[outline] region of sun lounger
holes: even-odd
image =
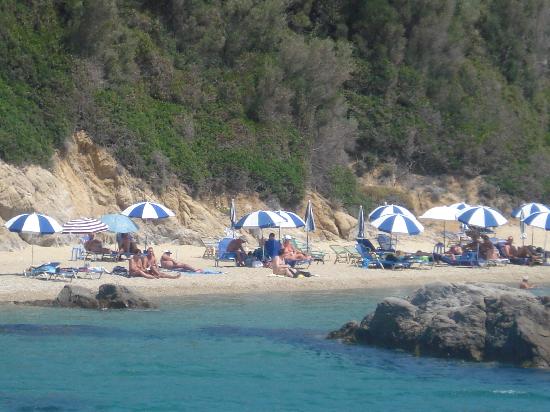
[[[348,263],[349,259],[349,253],[345,247],[338,245],[330,245],[330,247],[335,254],[335,259],[334,263]]]
[[[227,248],[229,244],[234,238],[224,238],[219,241],[216,255],[215,260],[215,267],[219,267],[220,262],[229,262],[233,263],[233,265],[237,266],[237,257],[236,253],[232,252],[227,252]]]
[[[381,252],[382,251],[393,252],[396,250],[395,249],[393,245],[392,239],[389,235],[381,233],[377,235],[377,241],[379,244]]]
[[[321,261],[324,265],[325,261],[326,253],[320,250],[317,250],[310,244],[303,243],[296,239],[292,239],[291,242],[293,242],[295,248],[312,257],[314,262],[320,263]]]
[[[362,257],[360,253],[357,251],[355,247],[351,246],[345,246],[345,248],[348,253],[348,262],[351,264],[357,264],[361,261]]]
[[[34,267],[28,269],[23,273],[27,277],[31,277],[45,279],[61,278],[66,279],[70,279],[72,282],[72,279],[76,278],[76,269],[72,268],[60,268],[60,262],[50,262]]]
[[[205,250],[202,257],[204,259],[215,259],[216,257],[216,249],[219,241],[213,238],[201,238],[202,243],[205,248]]]

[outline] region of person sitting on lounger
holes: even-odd
[[[193,272],[202,272],[202,269],[196,269],[191,266],[187,264],[178,262],[172,258],[172,252],[169,250],[165,250],[162,255],[160,260],[162,268],[173,269],[182,269],[186,271]]]
[[[472,231],[469,235],[471,238],[473,240],[469,243],[463,246],[463,251],[472,251],[477,252],[481,244],[479,238],[479,234],[476,232]]]
[[[247,253],[244,249],[243,244],[247,242],[245,237],[241,236],[241,237],[231,240],[228,245],[226,251],[230,253],[235,253],[236,257],[236,262],[238,266],[245,266],[245,260],[247,257]]]
[[[133,239],[130,233],[122,233],[120,237],[119,244],[119,254],[135,254],[139,252],[139,250],[136,243]]]
[[[95,237],[93,233],[89,235],[89,239],[84,243],[84,247],[86,251],[95,253],[108,254],[115,253],[115,252],[108,248],[104,248],[102,243],[99,239],[95,239]]]
[[[268,258],[272,259],[278,255],[279,250],[281,250],[281,245],[279,241],[275,239],[275,234],[270,232],[268,240],[266,241],[264,246],[265,250],[265,254],[266,258]]]
[[[146,271],[143,265],[141,253],[135,253],[129,261],[129,269],[128,271],[130,276],[141,277],[151,279],[155,279],[155,277]]]
[[[273,274],[277,275],[290,277],[295,278],[301,275],[308,277],[312,276],[310,272],[302,271],[291,268],[288,264],[285,263],[284,255],[284,251],[282,248],[274,258],[273,258],[271,266],[272,268]]]
[[[510,258],[517,257],[518,251],[518,250],[514,244],[513,246],[513,237],[509,236],[506,241],[504,245],[502,247],[503,252],[505,253],[506,257]]]
[[[285,237],[282,250],[284,251],[283,256],[285,260],[292,260],[294,261],[307,260],[311,257],[295,249],[290,241],[290,237]]]
[[[493,244],[487,235],[483,235],[481,236],[482,240],[482,243],[480,244],[479,251],[480,255],[483,259],[490,260],[499,259],[500,257],[498,251]]]

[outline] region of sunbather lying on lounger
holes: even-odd
[[[180,263],[175,260],[171,257],[172,252],[166,249],[161,257],[161,267],[169,269],[182,269],[186,271],[193,272],[203,272],[203,269],[196,269],[189,265],[184,263]]]
[[[278,253],[278,255],[273,258],[271,264],[273,274],[295,278],[301,275],[305,277],[310,277],[312,273],[308,272],[294,269],[285,263],[284,254],[284,249],[281,249]]]
[[[283,255],[284,259],[289,260],[297,261],[302,260],[306,260],[311,259],[311,257],[305,254],[300,251],[297,251],[293,246],[290,241],[290,239],[286,238],[283,243],[283,249],[282,247]]]

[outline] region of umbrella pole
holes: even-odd
[[[545,265],[547,262],[546,250],[547,240],[547,232],[545,229],[544,249],[544,253],[543,251],[544,255],[543,262]]]
[[[531,245],[534,246],[534,226],[532,229],[532,240]]]
[[[444,241],[443,243],[445,251],[446,249],[446,222],[444,219]]]
[[[306,249],[309,250],[309,232],[310,231],[306,230]]]

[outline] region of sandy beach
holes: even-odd
[[[531,283],[550,284],[550,266],[525,266],[509,265],[485,268],[466,268],[438,266],[432,268],[397,270],[366,269],[343,263],[334,264],[334,255],[328,255],[325,263],[313,263],[308,270],[318,276],[298,279],[273,277],[269,268],[237,268],[226,262],[220,269],[224,273],[218,275],[184,274],[178,279],[155,279],[129,278],[113,275],[105,274],[99,279],[75,279],[70,283],[96,289],[102,283],[113,283],[127,286],[156,301],[160,301],[166,297],[201,295],[283,292],[331,291],[395,287],[411,287],[438,280],[457,282],[485,281],[516,284],[523,276],[528,275]],[[18,252],[0,252],[0,259],[4,262],[3,269],[0,273],[0,302],[19,301],[54,298],[68,281],[62,280],[45,280],[25,277],[21,275],[24,269],[31,264],[31,247]],[[157,256],[165,249],[171,249],[176,259],[200,268],[214,268],[214,260],[202,259],[204,248],[195,246],[165,245],[155,245]],[[34,246],[34,262],[61,261],[63,266],[77,267],[83,265],[83,261],[70,261],[71,247],[40,247]],[[421,248],[429,250],[431,239],[412,239],[402,242],[402,246],[406,251]],[[91,266],[102,266],[109,270],[116,265],[128,266],[126,262],[91,262]],[[316,244],[323,250],[330,251],[329,245],[335,242]],[[351,245],[353,242],[341,243]]]

